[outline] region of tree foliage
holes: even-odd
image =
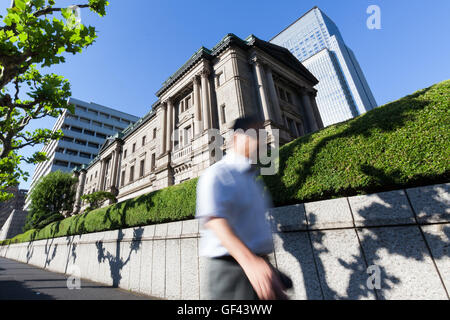
[[[81,196],[81,199],[89,204],[89,206],[85,211],[86,213],[96,209],[99,208],[102,203],[107,200],[111,200],[113,203],[117,203],[117,198],[111,192],[103,191],[99,191],[88,194]]]
[[[13,0],[5,16],[0,15],[3,22],[0,26],[0,202],[11,196],[5,192],[7,187],[18,183],[20,176],[26,180],[28,173],[21,170],[19,166],[21,162],[36,163],[46,160],[45,153],[37,152],[26,158],[19,155],[18,151],[25,147],[48,142],[54,139],[59,139],[62,135],[61,130],[38,129],[31,131],[25,130],[31,120],[38,119],[48,116],[57,117],[67,108],[73,113],[73,108],[67,105],[67,100],[71,94],[69,81],[62,76],[51,73],[45,74],[41,73],[46,67],[65,62],[64,53],[77,54],[94,42],[97,36],[95,28],[91,26],[86,26],[77,20],[76,11],[73,6],[69,8],[61,8],[55,7],[55,0]],[[101,16],[105,15],[105,8],[109,3],[105,0],[84,0],[89,3],[75,5],[79,8],[88,8]],[[62,20],[57,14],[61,12]]]
[[[77,178],[73,177],[71,173],[67,173],[59,171],[55,171],[41,178],[30,195],[31,199],[30,209],[28,214],[24,231],[31,229],[40,229],[55,221],[61,220],[65,217],[62,215],[66,212],[71,212],[73,209],[76,191],[75,186],[77,182]]]

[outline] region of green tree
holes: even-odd
[[[117,203],[117,198],[111,192],[103,191],[98,191],[90,194],[83,195],[81,196],[81,200],[86,201],[89,205],[89,206],[85,211],[86,213],[91,211],[100,207],[100,206],[104,201],[109,200],[113,203]]]
[[[67,108],[73,113],[73,109],[67,105],[67,99],[71,95],[69,82],[61,76],[51,73],[43,74],[42,70],[53,65],[65,62],[64,53],[76,54],[92,44],[97,37],[95,28],[91,26],[85,26],[78,20],[77,11],[81,8],[88,8],[101,16],[105,16],[105,8],[109,3],[105,0],[85,0],[88,4],[80,4],[76,7],[64,8],[56,8],[54,0],[12,0],[5,16],[0,15],[3,23],[0,23],[0,201],[8,199],[11,195],[5,191],[8,186],[16,184],[21,177],[27,179],[28,173],[21,170],[19,166],[22,161],[34,164],[46,160],[46,155],[41,152],[36,152],[30,157],[19,156],[18,151],[24,147],[48,142],[61,137],[63,132],[46,129],[37,129],[31,132],[25,129],[31,120],[38,119],[48,116],[57,117]],[[55,13],[61,13],[63,18],[59,18]]]
[[[71,212],[73,209],[75,199],[77,178],[73,177],[71,173],[67,173],[60,171],[55,171],[41,178],[31,193],[31,202],[29,212],[24,229],[24,231],[34,228],[40,229],[52,222],[64,219],[63,213],[67,212]]]

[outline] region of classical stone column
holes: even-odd
[[[106,187],[112,188],[110,187],[114,186],[114,174],[113,176],[114,169],[114,165],[116,158],[116,153],[114,149],[111,154],[111,159],[109,162],[109,168],[108,166],[109,172],[108,171],[109,179],[109,186]]]
[[[205,69],[201,72],[202,103],[201,101],[202,109],[203,127],[203,131],[211,128],[211,112],[210,97],[209,93],[210,89],[209,82],[209,70]]]
[[[267,87],[265,79],[265,75],[263,66],[261,61],[259,58],[255,58],[252,60],[255,69],[257,81],[257,87],[260,99],[261,105],[263,110],[264,120],[267,121],[271,120],[271,114],[267,97],[266,89]]]
[[[239,114],[239,116],[243,116],[245,112],[244,109],[244,105],[243,94],[241,84],[241,74],[238,65],[238,55],[236,51],[237,50],[232,50],[231,53],[231,58],[233,74],[237,97],[237,102]]]
[[[193,80],[194,102],[194,135],[197,135],[202,132],[202,128],[201,109],[201,105],[200,84],[200,80],[198,76],[195,76]]]
[[[73,215],[79,213],[81,208],[81,197],[84,191],[84,187],[86,178],[86,174],[87,172],[85,168],[81,169],[79,174],[78,177],[78,181],[75,199],[75,203],[74,208]]]
[[[111,169],[111,175],[112,173],[111,180],[111,192],[116,193],[117,193],[118,189],[118,178],[119,163],[120,155],[120,148],[118,145],[114,151],[113,160],[111,164],[112,168]]]
[[[102,191],[104,187],[104,175],[105,163],[104,159],[101,159],[100,162],[100,171],[99,178],[100,180],[98,186],[99,186],[98,191]]]
[[[300,133],[299,131],[300,136],[304,136],[305,134],[305,128],[303,122],[303,118],[302,121],[299,123],[300,127]]]
[[[164,154],[166,151],[166,138],[165,140],[166,131],[167,119],[166,121],[167,115],[167,107],[165,103],[163,103],[159,109],[158,111],[160,138],[159,136],[160,142],[160,155]]]
[[[116,180],[117,190],[119,190],[120,186],[121,172],[122,172],[121,168],[121,164],[123,155],[122,148],[123,144],[122,143],[119,150],[118,159],[117,169]]]
[[[312,131],[316,131],[318,130],[318,126],[313,112],[313,108],[311,104],[311,100],[310,99],[308,90],[305,88],[301,88],[300,92],[301,96],[302,103],[304,107],[307,117],[311,127]]]
[[[171,151],[173,142],[172,139],[172,133],[174,126],[173,122],[174,114],[174,108],[172,100],[169,98],[167,101],[167,112],[166,139],[166,151]]]
[[[281,125],[283,124],[283,120],[281,114],[281,110],[274,82],[272,71],[270,67],[267,67],[266,70],[267,80],[270,97],[272,102],[272,106],[275,117],[276,122]]]
[[[313,112],[315,116],[316,122],[319,129],[324,127],[323,124],[323,122],[321,118],[320,112],[317,105],[316,101],[317,91],[314,91],[310,93],[310,101],[312,106]]]
[[[297,123],[294,119],[293,122],[293,124],[295,132],[297,137],[300,137],[300,132],[299,132]]]

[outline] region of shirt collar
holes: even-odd
[[[250,172],[253,168],[253,166],[250,159],[246,157],[231,151],[225,155],[224,160],[229,164],[236,168],[238,171],[243,172]]]

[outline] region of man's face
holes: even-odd
[[[236,130],[234,137],[234,142],[236,150],[240,153],[245,155],[246,157],[256,161],[257,151],[258,151],[259,135],[259,131],[262,127],[256,124],[246,131],[240,130]]]

